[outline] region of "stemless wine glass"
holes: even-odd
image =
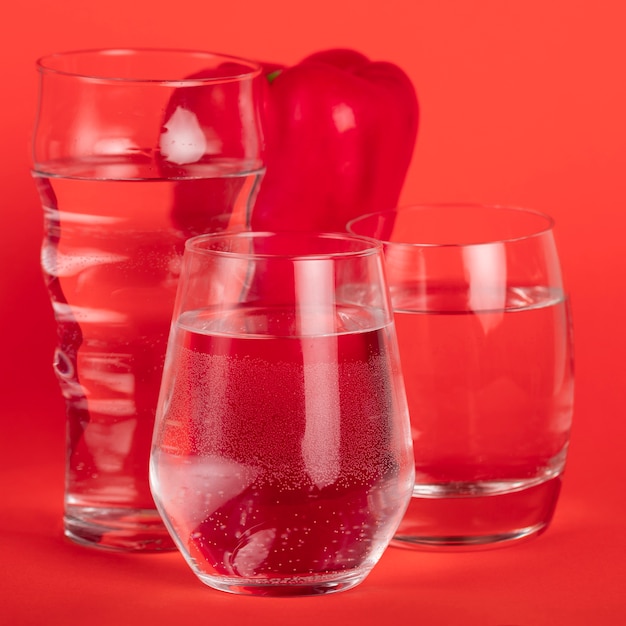
[[[151,485],[157,506],[186,561],[202,582],[218,590],[255,595],[314,595],[349,589],[363,580],[387,547],[411,497],[414,473],[408,416],[380,243],[343,234],[287,233],[246,233],[196,237],[187,241],[157,414],[150,467]]]
[[[257,183],[263,172],[261,123],[259,113],[263,74],[256,63],[212,53],[172,50],[96,50],[53,54],[38,61],[40,80],[39,102],[33,146],[33,173],[43,207],[45,223],[42,264],[57,324],[58,343],[54,365],[67,406],[67,463],[65,497],[65,533],[81,544],[124,550],[150,551],[175,548],[153,504],[148,481],[149,453],[161,375],[184,241],[195,234],[246,227]]]
[[[408,207],[364,216],[349,223],[348,231],[384,240],[386,264],[410,412],[416,469],[416,482],[412,500],[393,544],[423,548],[457,549],[508,545],[523,538],[535,536],[547,528],[556,506],[567,452],[573,407],[573,373],[570,318],[567,295],[564,291],[551,218],[540,213],[509,207],[458,205]]]

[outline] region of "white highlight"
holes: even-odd
[[[340,417],[337,349],[332,353],[328,349],[329,343],[306,342],[306,336],[333,335],[335,329],[334,296],[335,290],[333,264],[325,260],[309,260],[301,263],[295,262],[295,282],[299,307],[298,332],[303,339],[303,350],[306,424],[302,445],[302,453],[308,474],[316,486],[320,488],[333,484],[339,476],[340,470],[339,448],[340,444]]]
[[[218,153],[221,149],[221,142],[213,130],[207,129],[212,136],[208,137],[199,122],[196,114],[179,106],[164,125],[166,130],[160,137],[159,145],[162,155],[170,162],[181,165],[197,162],[204,154]]]
[[[332,113],[333,120],[338,131],[343,132],[356,128],[356,122],[353,109],[344,103],[342,103],[333,108]]]
[[[473,311],[491,311],[493,315],[479,317],[485,333],[500,323],[506,305],[507,291],[506,287],[507,271],[505,246],[501,243],[493,243],[466,247],[463,251],[464,266],[469,284],[469,305]],[[495,316],[498,311],[502,312],[500,316]]]

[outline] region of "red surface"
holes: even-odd
[[[0,179],[0,323],[2,329],[0,459],[0,620],[8,625],[149,624],[347,624],[408,623],[426,626],[582,626],[626,623],[626,546],[625,391],[626,225],[626,80],[625,5],[618,0],[504,2],[496,0],[434,2],[387,0],[365,10],[359,0],[322,0],[305,4],[282,0],[211,3],[190,0],[177,10],[145,0],[98,5],[80,0],[28,0],[11,7],[11,19],[1,20]],[[29,142],[36,98],[35,58],[48,52],[85,47],[121,45],[199,47],[290,63],[318,49],[342,44],[402,65],[416,84],[423,107],[420,135],[402,201],[456,201],[517,203],[553,214],[565,275],[573,303],[576,345],[576,410],[571,452],[562,495],[552,527],[542,537],[512,548],[487,552],[440,554],[389,549],[367,580],[353,591],[322,598],[281,600],[237,597],[210,590],[199,583],[177,554],[136,556],[97,552],[66,543],[60,532],[63,471],[63,410],[50,367],[54,329],[38,266],[41,214],[29,174]]]

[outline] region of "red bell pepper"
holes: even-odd
[[[255,230],[298,230],[345,231],[346,222],[359,215],[396,206],[412,156],[418,128],[419,114],[418,100],[412,82],[402,69],[390,62],[373,62],[356,50],[336,49],[314,53],[295,66],[280,69],[266,64],[266,70],[271,81],[266,104],[266,172],[253,209],[251,226]]]
[[[256,230],[344,231],[348,220],[365,213],[396,206],[411,159],[417,134],[419,115],[418,101],[412,82],[402,69],[389,62],[373,62],[355,50],[335,49],[314,53],[292,67],[263,64],[268,84],[259,92],[264,101],[258,105],[264,110],[266,169],[251,216],[251,227]],[[242,179],[233,178],[229,198],[224,198],[223,183],[209,179],[176,190],[172,214],[174,223],[188,236],[227,227],[215,213],[237,196]],[[217,113],[210,92],[199,87],[177,91],[164,114],[164,129],[169,128],[171,116],[178,106],[195,113],[201,126],[211,127],[211,116],[239,116],[236,90],[224,92],[224,106]],[[158,161],[163,175],[173,179],[185,170],[162,154]],[[233,119],[231,126],[226,123],[220,128],[227,134],[222,140],[234,145],[240,140],[238,120]],[[239,68],[233,63],[197,73],[193,77],[217,77]]]

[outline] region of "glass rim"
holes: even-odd
[[[475,241],[459,242],[452,241],[428,242],[392,240],[388,237],[381,239],[375,238],[388,246],[401,246],[425,248],[457,248],[497,244],[513,243],[539,237],[554,230],[555,219],[545,212],[516,205],[462,202],[428,202],[400,206],[395,208],[371,212],[352,219],[346,224],[346,228],[349,233],[359,236],[367,236],[358,233],[353,230],[354,225],[379,217],[404,214],[435,209],[441,211],[448,209],[458,209],[469,210],[476,209],[531,216],[543,221],[543,226],[529,229],[522,234],[515,236],[479,239]]]
[[[222,256],[226,258],[255,259],[312,260],[326,260],[365,257],[383,254],[383,243],[374,238],[351,233],[331,232],[286,231],[243,231],[230,231],[197,235],[186,240],[185,245],[185,252],[194,253],[206,256]],[[276,237],[292,239],[348,241],[361,244],[359,248],[319,252],[290,252],[236,251],[202,246],[208,242],[215,242],[239,239],[255,240],[266,239]]]
[[[123,83],[167,84],[184,85],[190,86],[236,82],[257,77],[262,73],[262,65],[256,61],[233,55],[197,49],[145,47],[116,47],[111,48],[89,48],[63,51],[40,56],[35,63],[38,70],[43,74],[52,74],[85,80],[118,82]],[[230,75],[217,77],[197,77],[193,78],[179,77],[148,78],[139,76],[129,77],[116,76],[114,72],[109,73],[99,72],[90,73],[79,71],[72,71],[56,66],[53,62],[80,56],[104,57],[108,56],[155,55],[163,54],[204,57],[208,59],[234,62],[249,67],[249,72],[244,71]]]

